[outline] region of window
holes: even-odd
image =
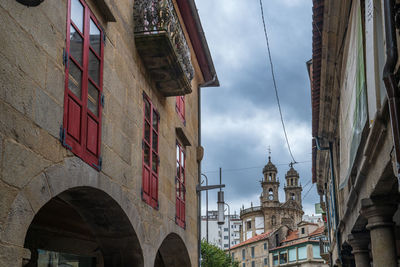
[[[66,49],[64,54],[65,72],[65,81],[64,104],[63,126],[60,132],[60,139],[65,147],[69,149],[76,155],[93,167],[100,171],[101,167],[101,159],[100,155],[101,139],[102,83],[103,55],[103,33],[96,19],[86,4],[78,0],[68,0],[67,32]]]
[[[302,260],[307,259],[307,251],[306,246],[301,246],[303,247],[298,247],[298,260]]]
[[[147,203],[154,208],[158,209],[158,171],[159,167],[158,144],[159,118],[160,119],[159,115],[147,95],[143,93],[144,105],[144,122],[143,139],[142,146],[143,150],[142,157],[143,164],[142,185],[142,199]]]
[[[266,246],[268,246],[267,243],[264,243],[264,250],[267,250],[268,247]]]
[[[177,141],[176,148],[176,157],[177,155],[176,162],[177,169],[176,176],[176,223],[180,226],[184,228],[185,228],[185,191],[186,193],[185,184],[185,162],[186,156],[185,151],[182,145],[178,142]]]
[[[297,261],[296,260],[296,248],[291,248],[290,250],[289,248],[288,254],[289,262]]]
[[[224,244],[224,248],[228,248],[229,245],[228,244]]]
[[[251,229],[251,221],[247,221],[247,229]]]
[[[253,247],[251,247],[251,257],[254,258],[255,256],[255,248]]]
[[[313,244],[313,258],[320,259],[321,259],[320,250],[320,249],[319,245]]]
[[[224,239],[227,240],[228,240],[229,237],[228,236],[224,236]]]
[[[276,217],[273,215],[271,218],[271,224],[273,227],[276,223]]]
[[[255,261],[252,261],[251,264],[252,267],[255,267]]]
[[[268,258],[264,258],[264,265],[267,266],[268,264]]]
[[[295,200],[295,194],[293,193],[290,194],[290,199],[293,200]]]
[[[246,267],[246,264],[244,263],[242,263],[242,267]]]
[[[242,249],[242,260],[245,260],[245,249]]]
[[[185,96],[177,96],[176,99],[176,110],[179,116],[185,125]]]
[[[234,260],[235,253],[233,251],[231,254],[232,260]]]
[[[224,228],[224,232],[228,232],[229,229],[228,228]]]
[[[278,262],[279,256],[277,252],[273,254],[273,266],[277,266],[278,264]]]
[[[301,234],[305,234],[305,228],[301,228]]]
[[[283,264],[287,263],[287,251],[285,250],[286,251],[281,251],[280,254],[279,260],[280,264]]]

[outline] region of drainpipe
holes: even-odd
[[[397,85],[397,80],[395,76],[395,69],[398,58],[397,48],[396,33],[394,21],[394,0],[384,0],[384,15],[386,43],[386,55],[387,59],[383,71],[383,79],[386,89],[390,114],[395,155],[398,184],[398,189],[400,192],[400,100],[399,89]]]
[[[201,144],[201,89],[202,87],[206,87],[212,84],[216,81],[217,77],[218,76],[214,75],[213,79],[206,82],[198,86],[198,139],[198,145],[200,148]],[[201,267],[201,191],[197,191],[198,197],[198,208],[197,206],[198,212],[198,220],[197,225],[198,229],[197,233],[198,237],[198,267]],[[198,164],[198,183],[200,186],[201,182],[201,161],[199,161]]]
[[[320,144],[319,137],[315,137],[317,150],[322,151],[329,151],[330,162],[331,180],[331,185],[333,193],[333,211],[335,219],[335,228],[336,242],[338,253],[338,258],[341,263],[342,261],[341,249],[340,244],[340,238],[338,226],[338,213],[337,208],[336,189],[336,185],[333,160],[333,143],[329,141],[329,146],[327,147],[321,147]],[[332,261],[331,259],[331,263],[332,265]]]

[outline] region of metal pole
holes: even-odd
[[[230,225],[230,208],[229,204],[226,203],[224,204],[228,206],[228,234],[229,250],[229,256],[231,256],[231,250],[230,231],[231,226]]]
[[[220,166],[219,170],[220,182],[220,186],[222,183],[222,169]],[[220,192],[222,189],[223,188],[220,188]]]
[[[208,218],[208,190],[206,190],[206,240],[208,244],[209,238],[208,221],[209,221]],[[205,176],[206,182],[206,186],[208,186],[208,178],[205,174],[201,174],[204,178]]]

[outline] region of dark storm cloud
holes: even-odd
[[[227,186],[225,190],[226,200],[237,211],[242,204],[248,207],[251,201],[259,205],[260,184],[262,167],[267,162],[267,147],[271,145],[273,162],[278,165],[281,187],[280,198],[284,197],[283,192],[284,177],[291,159],[287,149],[277,108],[262,25],[258,0],[197,0],[196,2],[221,85],[221,88],[204,88],[202,95],[202,141],[205,148],[205,156],[201,166],[212,184],[218,183],[218,168],[223,167],[223,181]],[[311,0],[263,0],[272,56],[280,98],[290,142],[296,161],[311,161],[311,122],[310,89],[305,62],[311,58]],[[311,177],[311,162],[295,165],[301,176],[302,185],[308,184]],[[310,211],[311,204],[318,201],[314,188],[304,201],[305,211]],[[210,192],[210,205],[216,201],[216,192]],[[303,195],[308,191],[309,185],[303,191]]]

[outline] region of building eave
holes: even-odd
[[[218,87],[220,86],[210,51],[208,45],[201,23],[197,8],[194,0],[177,0],[177,3],[188,33],[200,67],[204,79],[204,83],[203,87]]]

